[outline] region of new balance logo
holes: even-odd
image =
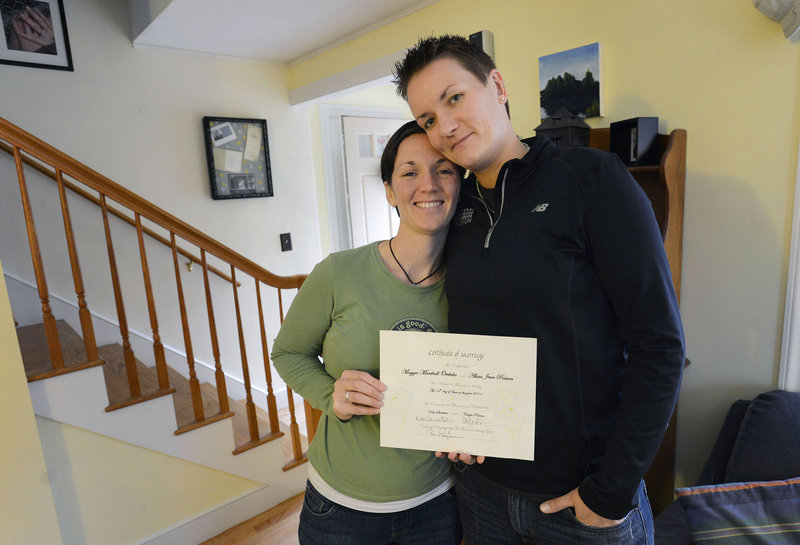
[[[534,207],[530,212],[533,213],[539,213],[544,212],[548,209],[549,203],[543,203]]]
[[[462,226],[471,223],[474,213],[474,208],[466,208],[461,210],[455,219],[455,226]]]

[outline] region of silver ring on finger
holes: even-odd
[[[346,401],[349,402],[351,402],[350,397],[350,391],[346,391],[345,396],[344,396]]]

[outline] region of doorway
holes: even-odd
[[[345,168],[350,230],[353,248],[373,242],[388,239],[395,235],[399,227],[399,218],[387,202],[383,181],[380,174],[380,159],[389,137],[406,121],[402,119],[342,116],[344,140]]]
[[[400,110],[384,108],[367,108],[326,104],[321,104],[319,108],[326,195],[329,222],[331,251],[339,251],[359,246],[374,240],[382,240],[390,237],[397,229],[397,217],[386,201],[384,188],[380,176],[380,157],[387,138],[405,121]],[[349,135],[345,134],[345,121],[350,126]],[[353,172],[348,176],[348,164]]]

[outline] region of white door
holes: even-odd
[[[386,201],[384,185],[380,175],[380,158],[389,137],[408,120],[364,117],[342,116],[344,138],[347,199],[352,237],[353,247],[358,247],[374,241],[385,240],[395,235],[399,226],[399,217]]]

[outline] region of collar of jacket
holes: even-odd
[[[542,153],[546,151],[550,151],[556,147],[549,138],[543,137],[536,137],[526,142],[530,145],[530,149],[521,159],[512,159],[503,164],[499,172],[495,188],[497,189],[507,169],[511,171],[506,179],[507,185],[506,190],[507,190],[527,179],[527,175],[535,168]],[[478,198],[476,183],[476,179],[474,173],[470,172],[468,177],[463,181],[461,191],[465,194]]]

